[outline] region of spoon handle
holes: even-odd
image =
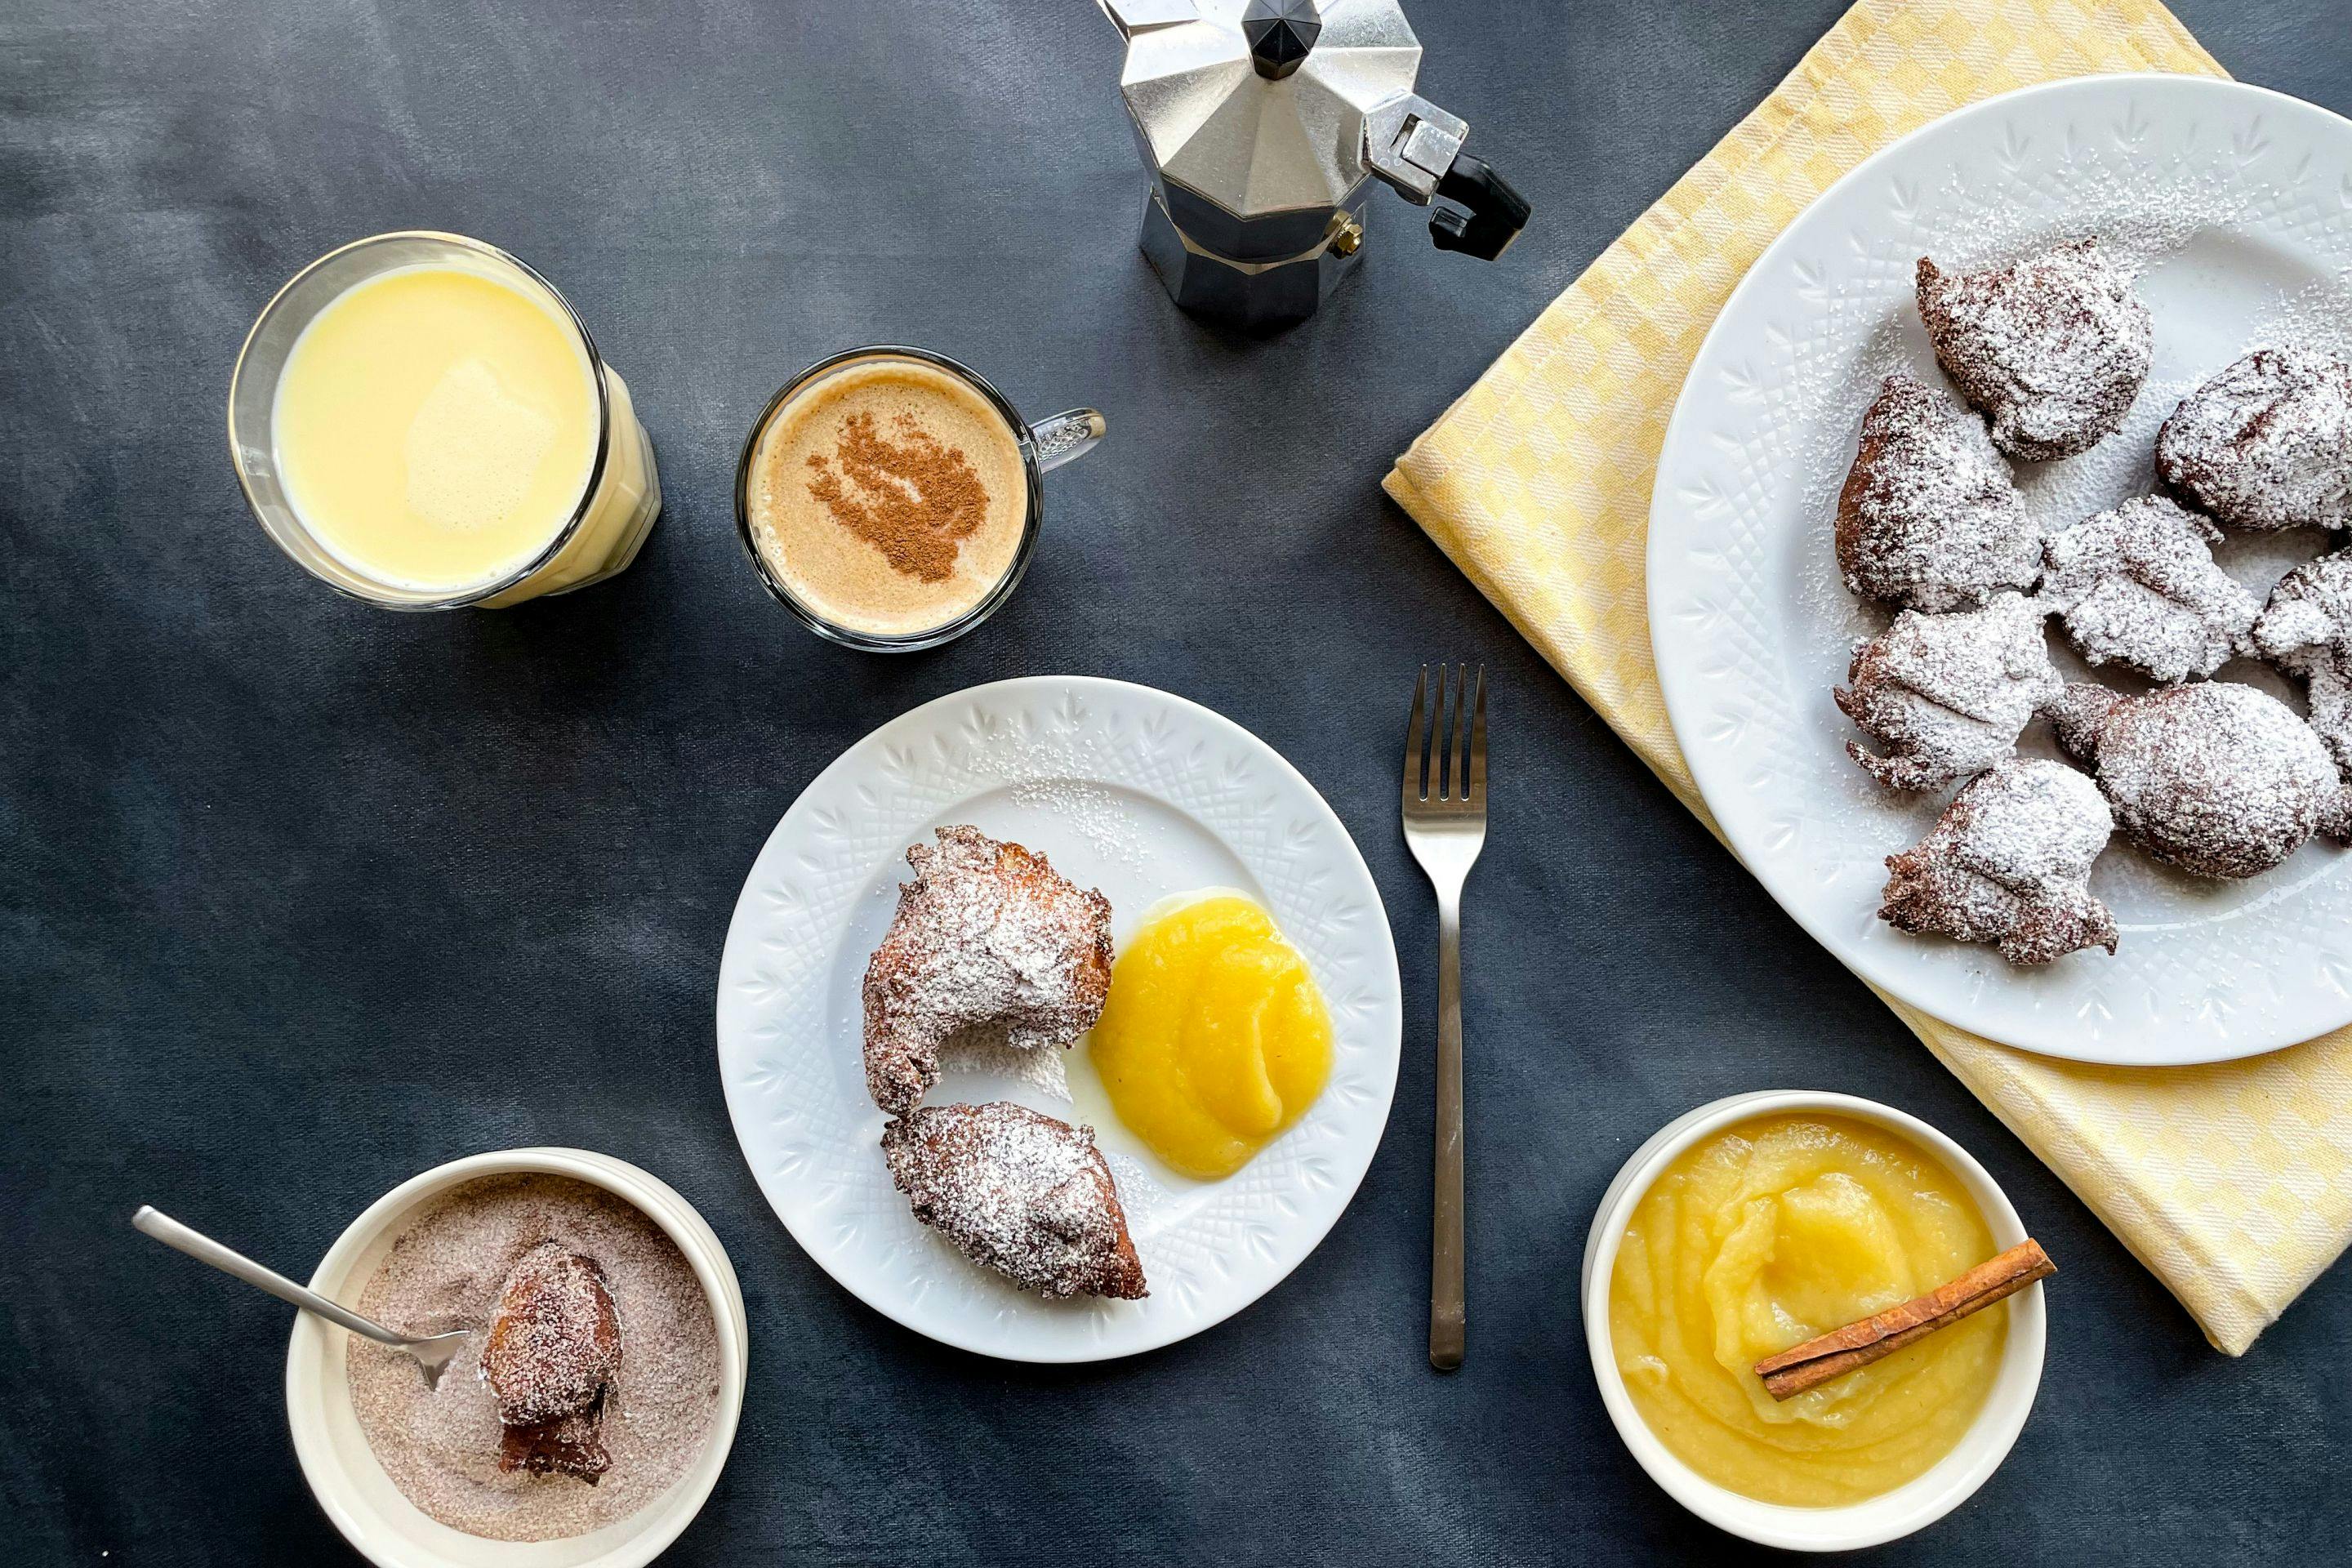
[[[150,1206],[142,1205],[132,1217],[132,1226],[149,1237],[294,1305],[328,1319],[344,1328],[387,1345],[406,1346],[407,1339],[269,1269]]]

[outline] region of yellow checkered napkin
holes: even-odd
[[[1643,573],[1651,489],[1665,424],[1706,329],[1749,264],[1812,199],[1869,153],[1957,107],[2021,85],[2103,71],[2223,72],[2156,0],[1860,0],[1766,100],[1602,255],[1408,452],[1385,481],[1401,504],[1696,814],[1708,819],[1668,725],[1650,651]],[[2188,1069],[2116,1069],[2071,1064],[2007,1049],[1890,1002],[1927,1045],[2043,1158],[2184,1302],[2219,1349],[2239,1354],[2352,1239],[2352,1028],[2251,1061]]]

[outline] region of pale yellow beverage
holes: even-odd
[[[557,302],[484,265],[456,261],[400,267],[358,281],[320,307],[287,353],[271,406],[271,444],[285,500],[312,542],[353,576],[393,595],[458,600],[504,587],[478,602],[499,605],[589,582],[626,565],[659,506],[646,442],[620,378],[594,362],[585,338]]]

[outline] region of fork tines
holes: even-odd
[[[1435,667],[1436,697],[1433,725],[1428,697],[1432,668],[1423,665],[1418,676],[1409,722],[1404,771],[1404,801],[1408,809],[1431,807],[1484,809],[1486,784],[1486,694],[1483,667],[1439,665]]]

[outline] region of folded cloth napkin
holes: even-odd
[[[1706,331],[1748,267],[1810,201],[1871,153],[1956,107],[2020,86],[2095,72],[2225,73],[2156,0],[1860,0],[1759,108],[1618,239],[1399,460],[1385,488],[1694,813],[1713,826],[1674,739],[1659,691],[1646,617],[1644,568],[1651,490],[1666,422]],[[2188,1308],[2217,1348],[2242,1352],[2352,1240],[2352,1028],[2252,1060],[2187,1069],[2120,1069],[2069,1063],[2002,1047],[1887,999],[1906,1025],[2081,1196]]]

